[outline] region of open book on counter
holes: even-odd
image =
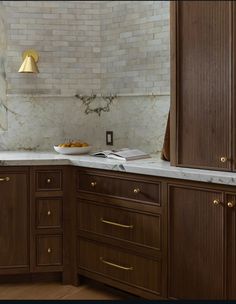
[[[132,160],[136,160],[148,158],[152,157],[148,154],[142,151],[137,149],[133,149],[123,148],[124,149],[116,150],[106,150],[93,153],[92,156],[102,157],[112,159],[129,161]]]

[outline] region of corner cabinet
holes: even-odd
[[[171,164],[177,166],[230,171],[235,169],[235,159],[236,154],[235,137],[236,117],[235,113],[236,105],[235,77],[236,47],[236,26],[235,19],[236,5],[234,1],[171,1],[170,7],[171,11],[171,119],[170,123],[171,137]]]
[[[212,186],[195,183],[185,182],[183,183],[169,184],[168,189],[169,221],[169,244],[168,248],[169,254],[168,292],[171,299],[190,299],[221,300],[226,299],[231,300],[236,299],[236,214],[235,206],[236,204],[236,193],[231,193],[228,188],[220,187],[216,185]]]
[[[8,168],[0,168],[0,207],[1,205],[0,219],[0,274],[16,274],[29,272],[29,192],[28,194],[29,185],[28,170],[22,167]]]

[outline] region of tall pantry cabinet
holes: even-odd
[[[236,107],[235,78],[236,40],[235,32],[236,4],[232,1],[172,1],[171,5],[171,114],[171,164],[177,166],[228,171],[235,170],[235,136],[236,118],[235,111]]]

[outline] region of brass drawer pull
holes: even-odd
[[[2,182],[6,181],[6,182],[10,181],[10,177],[3,177],[5,178],[0,178],[0,182]]]
[[[133,191],[135,195],[136,194],[140,193],[140,189],[139,188],[135,188]]]
[[[47,178],[46,183],[49,184],[53,181],[52,180],[51,178]]]
[[[235,206],[235,202],[231,201],[229,201],[228,203],[227,201],[227,205],[229,208],[233,208]]]
[[[51,248],[48,248],[47,251],[49,253],[53,252],[52,251]]]
[[[51,215],[51,211],[49,209],[47,212],[48,217],[49,216]]]
[[[96,186],[96,182],[91,182],[91,187],[95,187]]]
[[[133,270],[133,267],[126,267],[116,264],[113,263],[105,260],[104,261],[103,257],[100,257],[100,260],[101,262],[110,266],[112,266],[116,268],[117,268],[124,270],[128,270],[126,271],[130,270]]]
[[[111,225],[120,227],[129,229],[133,229],[133,225],[126,225],[110,221],[106,220],[102,218],[99,220],[103,223],[105,223]]]

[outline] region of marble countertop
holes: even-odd
[[[169,162],[164,161],[160,159],[159,155],[152,155],[152,158],[126,162],[90,156],[88,155],[61,155],[54,152],[32,152],[10,151],[2,151],[0,154],[0,166],[14,166],[45,165],[70,165],[100,169],[119,171],[163,177],[189,180],[228,185],[236,185],[236,173],[230,172],[194,169],[170,166]]]

